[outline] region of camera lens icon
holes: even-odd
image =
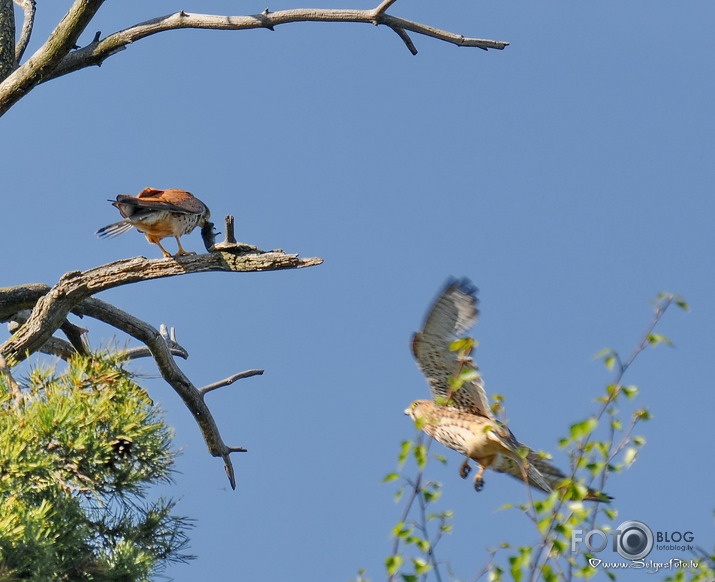
[[[647,556],[653,548],[654,542],[653,534],[649,527],[642,522],[634,520],[630,520],[624,522],[618,526],[616,533],[618,534],[616,548],[619,555],[628,560],[640,560]]]

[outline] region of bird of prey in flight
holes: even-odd
[[[544,492],[551,492],[566,478],[564,474],[527,446],[519,442],[507,426],[495,418],[489,403],[478,368],[470,357],[460,357],[458,350],[452,349],[452,343],[474,325],[478,317],[476,289],[468,279],[448,281],[428,313],[422,330],[414,335],[411,349],[429,385],[433,400],[416,400],[405,411],[423,431],[445,446],[465,456],[459,472],[463,479],[471,472],[470,459],[480,465],[474,479],[475,490],[480,491],[484,485],[483,473],[487,468],[513,476]],[[602,493],[589,489],[584,499],[595,501],[607,501],[610,497]],[[454,379],[466,371],[464,384],[454,389]]]

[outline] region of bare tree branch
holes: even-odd
[[[246,451],[243,447],[229,447],[224,443],[211,413],[204,401],[205,394],[220,387],[227,386],[239,379],[261,374],[264,370],[249,370],[200,388],[195,387],[173,360],[174,354],[185,358],[189,355],[176,341],[174,330],[168,331],[165,325],[159,331],[147,323],[111,305],[90,296],[109,288],[150,279],[210,271],[245,272],[298,268],[322,264],[320,257],[303,259],[278,251],[265,252],[246,244],[230,243],[209,254],[150,260],[141,256],[100,266],[83,272],[75,271],[67,273],[51,288],[44,285],[30,285],[0,289],[0,321],[14,321],[13,335],[0,347],[0,373],[7,375],[12,389],[20,399],[21,394],[9,371],[9,367],[36,351],[45,351],[67,359],[77,352],[83,353],[87,350],[81,335],[86,331],[65,320],[70,312],[80,316],[89,316],[107,323],[144,343],[147,349],[130,350],[128,356],[134,358],[149,355],[154,358],[162,376],[180,396],[198,424],[211,454],[223,459],[231,487],[235,489],[235,474],[230,458],[230,453]],[[69,337],[70,343],[52,336],[59,328]]]
[[[16,68],[29,40],[34,23],[35,0],[14,0],[23,8],[25,15],[20,41],[15,45],[13,0],[7,0],[0,0],[0,111],[0,116],[38,84],[93,65],[99,66],[109,57],[125,49],[127,45],[160,32],[183,29],[240,30],[260,28],[274,30],[277,25],[299,22],[352,22],[386,26],[398,34],[412,54],[418,53],[407,31],[462,46],[502,50],[510,43],[484,39],[470,38],[386,14],[386,10],[397,0],[384,0],[372,10],[331,9],[299,9],[271,12],[267,9],[259,14],[244,16],[230,16],[189,13],[182,11],[148,20],[112,34],[102,40],[99,32],[86,47],[75,51],[77,40],[105,0],[75,0],[66,15],[50,35],[47,41],[28,61]]]
[[[6,288],[0,288],[0,322],[10,321],[16,313],[24,309],[31,309],[36,304],[38,300],[50,290],[50,286],[43,284],[28,284],[24,285]]]
[[[200,255],[193,255],[175,258],[149,259],[138,257],[119,261],[84,271],[71,271],[62,276],[59,282],[39,298],[28,321],[16,333],[0,346],[0,352],[11,367],[41,347],[63,323],[68,313],[85,298],[107,289],[140,281],[208,271],[228,271],[237,272],[288,269],[317,265],[323,263],[321,258],[300,259],[297,255],[291,255],[278,251],[236,252],[223,251]],[[3,297],[0,291],[0,319],[3,311]],[[16,287],[9,292],[17,292]]]
[[[0,79],[4,79],[16,68],[15,49],[15,24],[13,0],[0,0]]]
[[[510,43],[483,39],[469,38],[411,21],[385,14],[385,10],[396,0],[385,0],[377,8],[370,10],[300,9],[272,12],[266,11],[262,13],[248,16],[228,16],[187,13],[183,11],[145,21],[129,28],[119,31],[66,56],[51,75],[43,81],[58,77],[92,65],[100,65],[109,57],[125,49],[127,45],[152,35],[170,30],[185,29],[242,30],[260,28],[272,30],[278,25],[297,22],[346,22],[384,25],[392,29],[404,40],[406,30],[454,44],[458,46],[475,47],[483,49],[503,49]],[[417,52],[412,43],[405,43],[413,54]]]
[[[177,343],[175,334],[175,330],[172,326],[170,332],[165,324],[161,324],[159,330],[160,335],[164,338],[171,354],[182,358],[187,359],[189,355],[187,350]],[[148,347],[143,346],[128,350],[124,353],[125,359],[130,360],[152,356],[152,354]]]
[[[38,84],[46,80],[52,73],[60,62],[74,47],[79,37],[105,0],[75,0],[67,13],[50,35],[45,43],[31,56],[29,60],[9,75],[0,77],[3,81],[0,85],[0,114],[4,113],[14,104]],[[15,51],[13,38],[13,56]],[[8,0],[0,0],[1,3]]]
[[[20,5],[24,12],[24,18],[20,38],[17,43],[15,49],[15,58],[17,63],[19,64],[29,42],[33,30],[36,8],[36,0],[14,0],[15,4]]]
[[[236,488],[235,475],[230,456],[231,452],[246,452],[244,447],[229,447],[224,443],[217,425],[204,399],[204,392],[195,387],[178,366],[172,356],[165,336],[156,328],[124,311],[96,298],[87,298],[73,308],[75,314],[95,318],[123,331],[146,345],[155,361],[163,378],[180,396],[198,424],[211,455],[222,458],[232,489]]]
[[[219,388],[233,384],[237,380],[263,374],[265,370],[254,369],[235,374],[230,377],[198,389],[202,395]]]
[[[77,355],[77,352],[70,342],[53,336],[39,348],[39,352],[50,355],[56,356],[66,361]]]
[[[391,5],[395,3],[396,0],[383,0],[383,2],[374,10],[375,16],[378,16],[384,14]]]
[[[0,374],[5,375],[16,402],[19,402],[22,398],[22,393],[18,384],[15,380],[4,358],[0,355]]]
[[[405,44],[408,49],[411,53],[411,54],[416,55],[418,52],[414,44],[409,36],[404,29],[397,27],[393,27],[392,29],[401,39]]]
[[[60,339],[53,336],[37,350],[43,353],[54,355],[66,360],[77,354],[89,355],[89,349],[81,337],[88,331],[65,320],[60,328],[70,340],[69,342]],[[188,351],[176,342],[174,327],[169,332],[163,323],[160,327],[160,333],[165,340],[172,355],[187,359]],[[29,318],[31,314],[31,309],[22,309],[9,318],[8,331],[12,334],[20,328]],[[151,352],[145,345],[127,350],[124,355],[127,360],[137,359],[152,356]],[[0,295],[5,291],[0,288]],[[13,288],[14,292],[19,288]]]
[[[65,341],[55,337],[51,337],[37,350],[43,353],[57,356],[65,360],[67,360],[76,354],[88,355],[89,351],[83,339],[83,335],[88,331],[65,320],[60,327],[70,342]],[[31,315],[31,309],[22,309],[13,315],[8,326],[11,335],[27,322]]]

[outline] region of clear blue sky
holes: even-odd
[[[38,87],[1,119],[4,198],[2,285],[55,281],[62,273],[137,255],[160,256],[135,231],[109,241],[96,239],[93,232],[119,216],[106,200],[147,186],[189,189],[207,203],[216,217],[234,213],[240,241],[326,259],[322,267],[274,273],[193,275],[120,288],[99,296],[154,324],[174,325],[191,358],[181,366],[198,386],[248,368],[265,367],[265,374],[208,396],[227,442],[250,449],[234,459],[239,487],[231,492],[220,461],[210,457],[189,413],[147,360],[139,364],[151,396],[164,406],[182,452],[172,496],[181,498],[178,511],[196,519],[191,548],[199,560],[167,571],[174,580],[348,581],[362,567],[373,580],[383,579],[390,532],[401,511],[381,478],[394,470],[399,443],[414,436],[413,423],[401,413],[409,402],[429,394],[407,346],[434,295],[448,275],[469,276],[480,288],[482,318],[474,333],[480,341],[477,355],[489,392],[506,396],[511,428],[524,443],[552,452],[557,465],[568,465],[556,444],[571,422],[588,417],[610,376],[592,356],[606,345],[628,354],[651,318],[649,303],[660,291],[679,292],[690,302],[692,313],[668,312],[660,330],[677,344],[644,354],[625,380],[642,388],[639,401],[654,417],[638,430],[648,443],[632,469],[608,481],[619,518],[643,520],[655,530],[692,530],[698,544],[713,549],[713,472],[714,236],[714,3],[477,1],[397,2],[389,12],[466,35],[511,42],[507,50],[486,53],[413,36],[420,54],[413,58],[390,29],[348,24],[291,24],[269,32],[173,31],[141,41],[105,63]],[[450,452],[448,466],[430,469],[445,488],[439,507],[456,511],[454,530],[440,545],[440,558],[449,561],[460,578],[469,579],[483,566],[487,548],[499,543],[532,544],[536,538],[523,515],[495,509],[525,499],[521,484],[492,472],[479,495],[456,475],[460,459]],[[177,10],[246,15],[264,10],[266,3],[108,1],[81,41]],[[70,2],[39,4],[34,48]],[[95,345],[110,340],[114,330],[85,322]],[[318,6],[369,8],[371,3],[311,3]],[[201,250],[199,235],[186,237],[186,249]],[[307,5],[289,0],[271,10]],[[673,552],[653,552],[652,559],[669,559]]]

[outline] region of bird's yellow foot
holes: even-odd
[[[468,459],[464,461],[460,467],[460,477],[465,480],[471,471],[471,467],[470,467]]]
[[[474,479],[474,487],[477,492],[481,491],[483,489],[484,485],[483,472],[484,474],[485,466],[481,465],[479,470]]]

